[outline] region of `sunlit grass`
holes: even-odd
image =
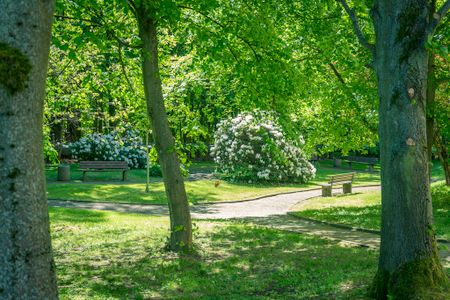
[[[72,181],[68,183],[56,183],[50,180],[47,189],[49,198],[68,200],[77,200],[109,202],[155,204],[166,204],[167,202],[163,184],[160,178],[152,178],[149,193],[145,193],[145,170],[131,170],[129,176],[130,180],[126,182],[120,182],[121,173],[90,173],[88,182],[82,182],[76,178],[81,178],[81,172],[77,171],[77,165],[72,165]],[[262,183],[258,184],[238,183],[232,183],[221,180],[208,180],[186,181],[186,189],[190,203],[232,201],[247,200],[279,193],[299,191],[305,189],[320,188],[319,184],[326,182],[330,175],[354,171],[332,168],[329,161],[322,161],[317,169],[316,178],[307,184],[280,184]],[[353,186],[379,184],[380,178],[378,173],[358,172]],[[204,172],[208,172],[214,169],[214,164],[206,162],[192,164],[191,169]],[[46,176],[56,178],[55,170],[49,170]],[[439,175],[438,170],[433,173]],[[439,166],[434,169],[439,170]]]
[[[54,251],[61,299],[302,299],[307,298],[342,299],[362,299],[376,271],[377,252],[364,249],[340,247],[337,243],[299,234],[280,231],[237,222],[213,222],[199,221],[195,232],[196,254],[191,256],[180,256],[163,251],[168,231],[168,218],[107,212],[52,208],[50,212]]]
[[[166,204],[166,197],[162,181],[152,181],[150,184],[150,193],[145,193],[145,184],[141,183],[112,183],[90,182],[85,183],[79,182],[47,184],[48,198],[71,200],[100,201],[113,202],[158,204]],[[220,180],[208,180],[188,181],[185,183],[190,203],[229,201],[245,200],[267,195],[271,195],[279,193],[296,191],[311,188],[319,188],[318,183],[325,182],[328,176],[333,174],[342,173],[342,170],[328,169],[319,169],[316,179],[306,184],[259,184],[231,183]],[[356,178],[355,185],[376,184],[380,177],[376,174],[361,173]]]
[[[305,217],[317,220],[348,225],[362,228],[379,230],[381,222],[381,196],[379,191],[373,191],[361,194],[343,195],[335,197],[315,198],[300,203],[292,209],[294,215]],[[450,188],[445,186],[443,182],[432,184],[433,217],[437,235],[450,241]]]

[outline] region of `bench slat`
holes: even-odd
[[[80,161],[80,169],[128,169],[128,165],[126,161]]]
[[[354,179],[355,173],[345,173],[347,174],[342,174],[334,175],[330,176],[329,182],[328,182],[329,184],[338,183],[352,183],[353,179]]]

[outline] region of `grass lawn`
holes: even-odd
[[[380,212],[381,214],[381,197],[380,192],[376,191],[362,194],[356,194],[325,198],[314,198],[299,204],[292,210],[294,215],[301,216],[313,219],[335,223],[338,223],[362,228],[379,230],[381,221]],[[441,237],[450,240],[450,187],[445,186],[443,182],[432,183],[433,215],[434,221],[438,237]]]
[[[161,178],[151,178],[150,192],[145,194],[145,170],[129,170],[129,179],[126,183],[121,182],[121,172],[111,172],[89,173],[87,182],[80,181],[82,174],[77,165],[71,165],[72,182],[68,183],[56,183],[56,167],[47,168],[46,172],[48,197],[67,200],[82,200],[87,201],[110,202],[156,204],[166,204],[166,196]],[[239,201],[284,192],[291,192],[309,188],[317,188],[319,184],[327,181],[328,176],[348,172],[353,172],[354,170],[332,168],[331,161],[321,161],[317,169],[316,178],[307,184],[254,184],[221,182],[219,186],[215,186],[215,180],[186,181],[186,188],[190,202],[194,204],[201,202]],[[367,185],[380,183],[379,173],[358,172],[354,185]],[[208,162],[192,163],[190,168],[191,172],[212,172],[215,167],[214,163]],[[439,164],[435,162],[433,170],[433,177],[444,178]],[[356,169],[366,168],[366,165],[353,164]]]
[[[163,184],[161,180],[153,179],[150,185],[150,193],[145,193],[145,184],[131,180],[129,183],[123,183],[119,181],[115,183],[92,181],[84,183],[79,181],[75,181],[70,183],[50,183],[47,185],[48,197],[53,198],[71,200],[80,200],[106,202],[140,203],[151,204],[166,204],[166,197]],[[215,186],[215,180],[186,181],[186,189],[191,203],[206,202],[232,201],[250,199],[261,196],[284,192],[298,191],[302,189],[318,187],[317,184],[325,181],[329,175],[347,172],[346,170],[322,168],[319,168],[315,179],[307,184],[284,184],[280,185],[262,184],[228,183],[230,182],[221,181],[219,186]],[[358,173],[355,184],[358,185],[371,184],[375,184],[379,182],[379,175],[376,173]],[[140,170],[134,170],[130,172],[130,178],[135,171],[135,178],[137,178]],[[113,174],[117,178],[121,176],[121,173]],[[103,179],[106,173],[100,173]]]
[[[168,218],[71,209],[50,208],[53,243],[61,299],[363,299],[367,289],[376,271],[378,252],[360,248],[343,248],[336,243],[309,236],[275,230],[237,222],[197,222],[195,237],[197,252],[195,256],[181,256],[162,251],[168,231]]]
[[[121,172],[88,172],[88,181],[94,181],[99,182],[103,181],[109,183],[115,181],[120,183],[122,174]],[[189,168],[190,173],[210,173],[214,172],[215,166],[214,162],[193,162]],[[146,182],[146,169],[133,169],[128,171],[128,178],[127,182],[136,183],[141,183]],[[45,173],[47,182],[56,182],[57,178],[57,165],[53,165],[49,166],[46,166],[46,171]],[[72,180],[79,181],[82,179],[82,171],[79,170],[79,164],[71,164],[70,167],[71,176]],[[161,181],[161,178],[152,178],[152,181]]]

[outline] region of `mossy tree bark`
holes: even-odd
[[[139,3],[135,3],[133,8],[137,18],[139,29],[139,34],[142,41],[142,63],[144,82],[144,89],[147,102],[148,115],[151,122],[164,182],[170,214],[170,221],[171,231],[169,245],[170,250],[175,251],[189,251],[192,247],[192,225],[188,201],[183,178],[181,173],[180,166],[176,151],[175,141],[169,126],[168,120],[164,104],[158,61],[158,44],[156,23],[152,16],[152,11],[147,6],[144,0]]]
[[[376,299],[387,299],[389,295],[396,299],[419,299],[433,288],[446,283],[447,279],[439,260],[432,223],[432,206],[429,185],[429,172],[426,124],[426,108],[428,65],[428,54],[425,48],[425,42],[430,34],[429,23],[430,0],[407,0],[403,1],[377,0],[372,11],[376,34],[375,55],[374,59],[378,82],[378,89],[380,105],[379,114],[382,196],[382,218],[380,255],[378,271],[371,292]]]
[[[432,148],[434,143],[435,137],[435,128],[434,105],[435,101],[437,84],[436,84],[434,55],[429,53],[428,62],[427,87],[426,96],[426,105],[427,109],[426,120],[427,147],[428,160],[429,160],[431,167],[432,165]]]
[[[432,166],[432,148],[434,143],[435,123],[434,111],[434,106],[436,94],[437,83],[436,82],[436,73],[435,58],[433,53],[429,53],[428,62],[427,80],[426,99],[426,109],[427,107],[426,122],[427,146],[428,159],[430,163],[430,166]],[[431,0],[428,12],[428,19],[431,19],[436,11],[436,0]]]
[[[43,107],[45,92],[46,74],[50,44],[51,26],[54,5],[53,1],[29,1],[1,0],[0,5],[0,214],[0,299],[57,299],[58,296],[49,230],[49,221],[44,175],[43,142]]]

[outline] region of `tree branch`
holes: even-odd
[[[349,16],[353,24],[353,27],[356,35],[360,44],[370,51],[373,54],[375,54],[375,48],[373,44],[369,43],[362,32],[358,22],[358,20],[354,11],[354,10],[349,7],[346,1],[347,0],[335,0],[339,2],[340,2]]]
[[[436,78],[436,84],[439,85],[450,81],[450,77],[445,77],[441,78]]]
[[[345,81],[342,76],[336,68],[334,64],[331,62],[328,63],[328,64],[330,68],[331,68],[333,72],[340,82],[344,85],[346,85]]]
[[[433,34],[440,22],[445,16],[450,9],[450,0],[447,0],[436,13],[433,14],[433,19],[431,20],[427,30],[428,34]]]
[[[136,93],[128,76],[126,70],[125,64],[123,60],[122,51],[122,46],[120,42],[118,42],[118,54],[120,65],[121,65],[122,73],[123,74],[125,78],[129,88],[131,92],[135,95],[136,95]]]
[[[91,19],[81,18],[77,18],[69,16],[63,15],[55,15],[54,17],[58,20],[62,20],[64,19],[78,21],[89,22],[87,23],[95,24],[97,26],[102,26],[102,24],[97,21]]]
[[[179,8],[184,9],[190,10],[200,15],[209,20],[213,23],[219,26],[219,27],[223,29],[227,29],[227,26],[223,24],[206,14],[200,11],[195,9],[192,7],[182,5],[178,5]],[[245,44],[248,46],[248,47],[253,53],[257,61],[259,61],[260,57],[256,50],[254,45],[249,40],[235,32],[231,32],[233,33],[231,34],[240,40]]]

